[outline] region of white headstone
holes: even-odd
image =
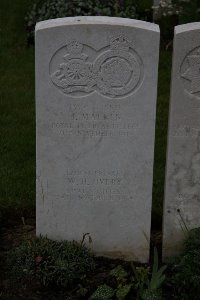
[[[169,125],[167,163],[164,212],[163,237],[163,258],[165,259],[170,256],[179,254],[182,248],[184,239],[190,229],[200,226],[200,23],[193,23],[191,24],[177,26],[175,29],[172,82],[171,91],[171,99]]]
[[[159,45],[159,30],[157,25],[135,20],[104,17],[75,17],[39,22],[36,27],[36,112],[37,134],[37,234],[47,235],[49,238],[81,241],[84,234],[89,234],[92,240],[91,247],[99,255],[143,261],[148,261],[150,232],[155,120]]]

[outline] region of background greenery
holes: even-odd
[[[1,210],[14,211],[22,215],[28,210],[34,211],[35,207],[35,111],[34,88],[34,47],[27,44],[27,37],[25,17],[32,7],[34,1],[30,0],[1,0],[0,5],[0,32],[1,36],[0,43],[0,70],[1,74],[0,79],[0,135],[1,139],[0,158],[0,206]],[[156,126],[155,158],[153,200],[153,222],[156,226],[161,223],[161,218],[163,195],[164,173],[166,146],[166,139],[168,112],[171,60],[171,52],[162,51],[160,58],[158,92],[157,121]],[[139,10],[144,11],[144,7],[149,7],[151,1],[135,1]]]
[[[1,0],[0,5],[0,62],[1,60],[0,69],[0,115],[0,134],[1,140],[0,145],[0,203],[1,207],[9,208],[34,208],[35,204],[35,115],[34,92],[34,47],[27,48],[26,33],[24,26],[24,17],[27,11],[28,7],[32,4],[32,0]]]

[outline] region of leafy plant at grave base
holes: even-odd
[[[136,267],[132,264],[131,264],[133,272],[132,274],[129,273],[120,265],[115,268],[110,272],[110,276],[114,277],[117,283],[117,287],[114,289],[107,285],[103,285],[99,286],[92,296],[91,295],[90,300],[101,300],[105,299],[108,300],[112,299],[125,300],[130,293],[133,292],[137,294],[135,299],[140,300],[160,300],[164,299],[162,294],[161,287],[162,284],[165,279],[165,275],[163,274],[167,266],[162,266],[159,270],[158,265],[158,255],[156,247],[154,250],[154,261],[150,281],[149,278],[150,272],[150,268],[145,266]]]
[[[124,270],[124,268],[120,265],[118,266],[112,270],[111,269],[110,276],[111,276],[115,278],[117,282],[117,287],[115,291],[116,295],[116,298],[119,300],[124,300],[129,293],[132,287],[132,283],[130,282],[128,282],[128,272]]]
[[[183,254],[177,258],[176,263],[172,267],[172,278],[170,279],[171,283],[174,287],[179,298],[177,299],[188,300],[198,300],[200,293],[200,228],[196,228],[189,232],[189,236],[185,243],[185,248]]]
[[[97,289],[92,295],[89,299],[90,300],[108,300],[112,299],[113,295],[114,297],[115,291],[115,290],[107,285],[105,283],[104,285],[100,285]]]
[[[109,275],[115,279],[117,283],[117,288],[112,288],[109,286],[104,284],[104,285],[99,286],[95,292],[94,292],[90,298],[90,300],[109,300],[113,298],[115,295],[115,299],[122,300],[126,299],[126,297],[129,293],[131,289],[132,285],[132,283],[128,283],[128,272],[124,270],[124,268],[120,265],[117,266],[117,267],[110,271]]]
[[[116,278],[117,282],[122,282],[120,283],[126,282],[128,276],[128,272],[124,270],[124,268],[120,265],[118,265],[118,266],[111,270],[110,273],[111,276]]]
[[[82,278],[94,271],[95,265],[93,257],[89,249],[84,246],[74,242],[63,241],[59,242],[40,237],[41,238],[36,238],[30,241],[25,241],[18,247],[9,254],[8,262],[11,270],[12,277],[17,280],[30,280],[34,279],[39,280],[42,285],[46,286],[51,285],[55,285],[63,287],[72,287],[74,283],[80,282]]]
[[[187,252],[193,250],[200,249],[200,228],[195,228],[189,231],[187,240],[185,242],[185,252]]]
[[[90,300],[94,300],[99,299],[97,300],[112,299],[125,300],[130,293],[143,290],[143,287],[148,284],[149,267],[142,266],[140,267],[135,267],[132,263],[133,274],[128,273],[121,265],[118,265],[117,267],[110,271],[109,275],[116,280],[116,288],[111,288],[111,287],[107,285],[100,285],[91,297]],[[140,294],[139,292],[138,293],[137,299],[139,300],[141,299]]]
[[[148,281],[150,270],[150,268],[148,267],[146,268],[142,266],[140,267],[135,267],[132,263],[132,268],[134,275],[133,279],[132,277],[133,285],[134,287],[137,292],[137,299],[141,299],[141,294],[142,292],[148,284],[149,280]]]
[[[162,292],[160,288],[166,277],[164,274],[163,274],[167,267],[168,266],[162,266],[159,270],[158,265],[158,253],[156,248],[154,248],[154,260],[153,265],[151,278],[148,284],[148,288],[141,291],[141,298],[144,300],[149,300],[153,299],[158,300],[164,299],[163,298]]]

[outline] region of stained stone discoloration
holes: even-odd
[[[37,135],[37,234],[46,235],[51,238],[81,241],[84,234],[88,234],[85,240],[87,245],[89,235],[92,241],[91,246],[97,255],[147,262],[149,257],[149,250],[154,139],[159,43],[159,31],[156,25],[134,20],[103,17],[76,17],[40,22],[36,27],[36,113]]]
[[[187,235],[188,230],[200,226],[200,132],[200,90],[199,86],[200,80],[200,23],[177,26],[175,29],[172,82],[170,112],[168,140],[167,166],[166,177],[163,234],[163,258],[166,259],[170,256],[179,254],[182,248],[184,239]]]

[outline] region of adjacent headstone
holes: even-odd
[[[99,255],[147,262],[149,255],[153,164],[158,61],[159,49],[159,30],[157,25],[135,20],[104,17],[77,17],[45,21],[37,24],[36,29],[36,112],[37,134],[37,234],[45,235],[53,239],[63,239],[81,241],[85,236],[85,243],[90,240],[92,249]]]
[[[165,259],[170,256],[179,254],[183,245],[183,242],[189,230],[200,226],[200,23],[193,23],[175,27],[175,31],[173,61],[173,67],[171,93],[170,118],[169,121],[168,146],[165,197],[163,233],[163,258]]]

